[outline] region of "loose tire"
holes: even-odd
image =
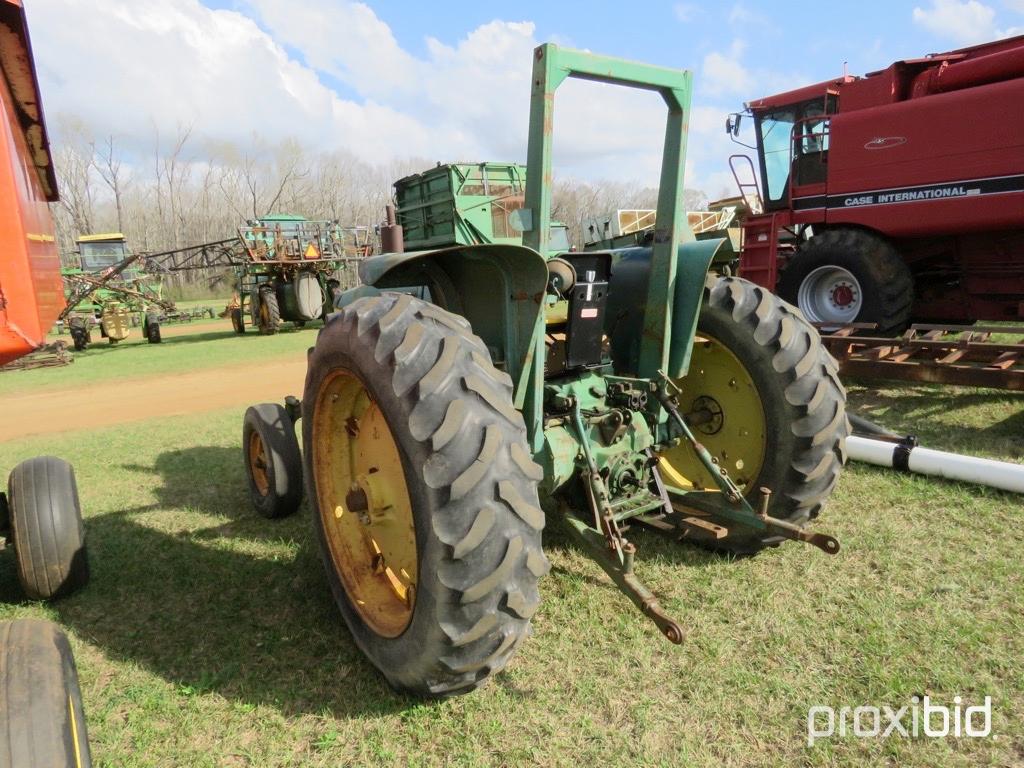
[[[862,230],[834,229],[817,234],[800,247],[780,275],[776,292],[785,300],[799,307],[808,321],[841,325],[854,322],[876,323],[881,334],[897,334],[906,328],[910,320],[914,300],[913,279],[909,269],[892,244],[880,236]]]
[[[8,485],[10,516],[10,533],[15,550],[19,580],[26,595],[32,599],[48,599],[65,596],[88,583],[89,571],[83,524],[74,471],[69,463],[53,456],[30,458],[18,464],[10,474]]]
[[[154,344],[161,343],[162,339],[160,329],[159,314],[155,313],[146,313],[143,324],[143,332],[149,344]]]
[[[541,471],[530,457],[522,415],[512,406],[512,379],[492,366],[488,350],[463,318],[407,295],[387,293],[360,299],[341,310],[322,329],[310,356],[302,407],[305,474],[320,551],[337,604],[358,646],[394,687],[419,696],[444,696],[469,692],[506,665],[529,632],[531,618],[539,605],[538,581],[550,568],[540,544],[544,518],[536,493]]]
[[[0,765],[21,768],[88,768],[91,764],[86,724],[75,663],[67,637],[51,622],[33,619],[19,619],[0,623],[0,698],[4,722],[0,722]]]
[[[267,518],[277,518],[291,515],[298,509],[303,494],[302,463],[293,422],[282,405],[265,403],[248,407],[243,420],[243,452],[253,506],[260,515]]]
[[[241,307],[237,307],[230,310],[232,326],[236,334],[244,334],[246,329],[244,315]]]
[[[836,362],[824,347],[816,330],[792,307],[764,289],[742,279],[708,275],[689,374],[678,382],[680,411],[691,414],[696,436],[715,456],[756,508],[761,486],[773,490],[769,514],[800,526],[817,517],[836,483],[846,459],[845,440],[851,430],[845,412],[846,392],[838,377]],[[697,481],[699,489],[718,489],[688,445],[681,445],[661,453],[662,474],[670,484],[681,485],[684,477]],[[729,538],[716,540],[714,547],[738,554],[752,554],[779,539],[735,527]]]
[[[259,305],[257,309],[258,328],[262,335],[271,335],[277,333],[280,325],[280,310],[276,294],[271,286],[262,286],[258,292]]]

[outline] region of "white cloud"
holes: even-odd
[[[207,145],[253,147],[256,134],[265,143],[293,138],[310,151],[343,149],[376,164],[414,156],[440,161],[483,160],[525,161],[532,49],[538,44],[532,22],[492,21],[457,39],[427,38],[421,56],[402,48],[386,23],[365,5],[337,0],[248,0],[236,10],[212,10],[196,0],[106,0],[103,15],[88,0],[35,0],[29,11],[44,103],[55,129],[61,112],[80,116],[99,137],[114,133],[121,145],[148,153],[156,129],[166,142],[181,126],[193,126],[191,146],[197,154]],[[555,169],[562,174],[656,183],[663,138],[665,106],[655,94],[572,80],[559,89],[555,133]],[[691,138],[690,151],[697,184],[707,163],[702,139]],[[735,44],[729,53],[739,57],[743,45]],[[695,109],[692,128],[704,118]]]
[[[703,61],[701,87],[705,91],[717,95],[737,94],[743,96],[749,96],[754,85],[753,75],[740,61],[746,46],[741,40],[734,40],[728,52],[724,53],[715,51],[706,55]]]
[[[673,7],[673,11],[678,21],[685,23],[692,21],[699,16],[703,14],[703,9],[698,5],[694,3],[678,2]]]
[[[914,7],[912,14],[913,21],[937,36],[961,45],[969,45],[1020,34],[1024,29],[1016,27],[1002,29],[997,26],[995,9],[976,0],[932,0],[929,8]],[[1024,8],[1024,4],[1018,0],[1010,0],[1010,6]]]

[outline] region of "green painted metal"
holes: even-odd
[[[460,245],[492,244],[521,245],[523,236],[518,218],[524,202],[527,167],[517,164],[486,162],[488,163],[439,165],[427,171],[402,178],[394,183],[397,219],[403,228],[404,243],[407,250],[419,250]],[[558,222],[551,222],[549,240],[552,253],[569,251],[567,226]]]
[[[653,238],[653,253],[639,366],[641,376],[653,377],[667,366],[671,343],[671,304],[668,300],[676,279],[676,254],[681,243],[691,236],[683,206],[683,178],[692,78],[691,72],[660,67],[561,48],[550,43],[537,47],[534,54],[529,132],[526,208],[532,225],[525,233],[524,244],[541,253],[547,253],[552,191],[552,145],[554,122],[554,92],[569,77],[655,91],[661,95],[668,108],[657,209],[657,223]]]

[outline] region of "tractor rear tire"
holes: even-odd
[[[852,229],[835,229],[825,231],[813,237],[799,248],[780,275],[777,287],[778,295],[799,308],[809,322],[841,326],[853,322],[877,324],[878,332],[883,335],[897,335],[909,325],[914,299],[913,279],[909,268],[893,245],[883,237],[867,231]],[[843,291],[841,306],[833,297]]]
[[[280,325],[280,309],[276,295],[272,287],[261,287],[258,293],[259,304],[257,308],[258,328],[261,335],[271,335],[277,333]]]
[[[334,597],[357,645],[394,688],[419,696],[440,697],[470,692],[507,664],[530,631],[530,620],[539,605],[538,580],[550,569],[540,543],[544,520],[536,489],[543,472],[531,459],[523,417],[513,406],[511,378],[493,367],[488,350],[465,319],[405,294],[385,293],[357,300],[335,314],[322,329],[309,358],[302,417],[307,490],[322,558]]]
[[[160,329],[159,314],[155,313],[146,313],[143,324],[143,333],[150,344],[156,344],[162,341]]]
[[[53,456],[43,456],[29,459],[18,464],[11,472],[8,485],[11,537],[15,550],[19,580],[26,595],[32,600],[43,600],[64,596],[84,586],[89,580],[89,568],[80,505],[74,471],[68,462]]]
[[[240,306],[230,310],[232,326],[236,334],[244,334],[246,329],[244,314]]]
[[[846,392],[839,379],[836,363],[822,343],[819,334],[796,310],[762,287],[742,279],[708,275],[697,330],[698,338],[688,376],[681,380],[680,408],[684,413],[704,408],[719,412],[717,419],[695,428],[696,437],[716,456],[741,488],[750,503],[757,509],[762,486],[772,490],[769,515],[801,526],[818,516],[837,482],[846,460],[845,438],[851,433],[845,410]],[[782,540],[734,526],[736,534],[708,543],[709,548],[749,556]],[[677,467],[680,460],[688,463],[691,474],[697,462],[687,444],[662,453],[662,461]],[[715,379],[711,366],[724,364],[736,368]],[[742,467],[737,460],[752,441],[758,443]],[[702,487],[715,489],[709,477]]]
[[[253,507],[264,518],[279,518],[293,514],[300,505],[303,491],[302,464],[294,423],[283,406],[273,403],[265,403],[248,407],[243,420],[243,453]]]
[[[81,694],[72,650],[65,634],[52,622],[35,619],[18,619],[0,623],[0,698],[4,703],[0,725],[0,766],[32,768],[90,768],[91,759]]]

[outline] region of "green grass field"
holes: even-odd
[[[0,618],[29,615],[53,618],[69,631],[76,653],[97,766],[579,765],[794,765],[1007,766],[1024,764],[1024,578],[1021,574],[1023,500],[1015,495],[851,465],[817,527],[838,536],[844,548],[835,558],[794,542],[747,560],[730,560],[638,532],[638,572],[690,634],[683,646],[669,645],[550,520],[544,539],[554,569],[542,583],[543,603],[534,623],[535,633],[506,670],[479,692],[449,701],[422,702],[395,695],[354,647],[330,596],[312,538],[308,509],[285,521],[257,519],[248,506],[240,446],[242,404],[224,411],[0,444],[0,468],[40,453],[59,454],[75,463],[85,513],[93,579],[85,591],[51,605],[21,602],[10,552],[0,556]],[[885,385],[853,388],[850,399],[860,412],[900,432],[916,432],[930,446],[1019,461],[1024,457],[1024,396],[1003,393]],[[806,747],[806,719],[809,706],[905,705],[915,693],[949,704],[957,694],[970,704],[992,696],[994,739],[832,738]],[[70,368],[0,376],[0,393],[50,384],[49,378],[84,381],[131,372],[142,375],[222,363],[252,354],[290,354],[313,342],[313,331],[263,338],[222,335],[154,349],[138,344],[83,357]]]

